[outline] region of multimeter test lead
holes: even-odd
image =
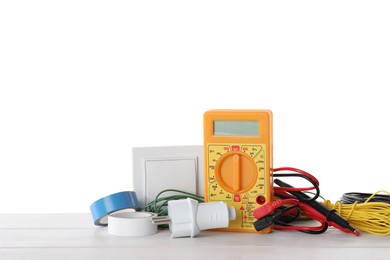
[[[349,224],[349,222],[339,215],[335,210],[331,210],[322,204],[314,200],[310,200],[310,197],[303,193],[299,191],[289,191],[292,195],[296,197],[303,205],[307,204],[308,205],[318,212],[317,217],[323,221],[327,221],[331,227],[333,226],[347,233],[352,233],[357,236],[361,235],[356,229]],[[275,179],[274,182],[281,187],[294,188],[290,185],[278,179]],[[305,207],[304,210],[309,210],[308,207]]]
[[[295,230],[311,234],[320,234],[326,231],[328,226],[332,226],[344,232],[353,234],[357,236],[360,235],[356,228],[352,227],[347,220],[341,216],[333,209],[329,209],[324,205],[316,201],[320,194],[319,185],[319,181],[312,175],[302,170],[289,167],[273,168],[273,177],[300,177],[311,183],[314,186],[308,187],[296,188],[282,181],[278,178],[274,179],[274,183],[279,186],[274,186],[275,196],[281,200],[277,199],[260,207],[253,211],[253,216],[258,220],[253,223],[255,230],[260,231],[274,224],[273,228],[280,230]],[[318,226],[298,226],[288,224],[301,217],[316,220],[321,224]],[[314,196],[310,197],[304,193],[310,190],[315,190]],[[280,171],[291,171],[284,173],[276,173]]]

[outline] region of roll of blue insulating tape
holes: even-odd
[[[108,222],[107,218],[109,214],[123,209],[139,209],[139,203],[135,191],[124,191],[120,192],[106,196],[94,202],[90,207],[91,214],[95,225],[106,226]]]

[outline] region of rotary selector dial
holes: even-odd
[[[215,170],[216,172],[216,177],[217,181],[222,188],[227,191],[234,194],[237,193],[243,193],[251,189],[256,182],[258,174],[256,165],[252,158],[248,154],[238,151],[225,153],[217,162]]]

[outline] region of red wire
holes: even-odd
[[[304,191],[313,190],[314,188],[315,187],[310,187],[298,188],[282,187],[274,187],[274,190],[279,191],[281,190],[286,191]]]
[[[273,171],[273,172],[284,171],[290,171],[298,173],[304,175],[309,178],[318,185],[319,185],[319,182],[314,176],[307,172],[296,168],[290,167],[282,167],[278,168],[274,168]],[[313,186],[311,187],[296,188],[282,187],[274,187],[274,190],[279,192],[282,191],[306,191],[311,190],[316,188]]]
[[[347,228],[342,228],[337,224],[333,222],[327,220],[327,216],[325,216],[320,213],[310,205],[304,201],[298,201],[293,195],[288,192],[293,191],[305,191],[315,189],[317,188],[313,186],[313,187],[296,188],[282,187],[273,187],[276,192],[284,199],[271,202],[255,210],[254,211],[254,216],[258,219],[273,213],[276,209],[284,205],[284,204],[295,205],[299,207],[301,211],[301,215],[315,220],[322,224],[319,226],[288,226],[274,225],[274,229],[283,230],[317,231],[322,232],[326,225],[335,227],[347,233],[352,233],[356,235],[360,235],[358,231],[352,231]],[[317,185],[319,185],[319,181],[312,175],[302,170],[296,168],[288,167],[274,168],[272,172],[285,171],[290,171],[304,175]],[[297,208],[293,208],[287,212],[283,213],[287,215]],[[285,177],[284,175],[279,177]]]
[[[288,167],[278,167],[280,168],[275,168],[274,167],[273,172],[284,171],[292,171],[298,173],[299,173],[308,177],[314,181],[318,186],[319,184],[319,182],[314,176],[307,172],[299,169],[298,168]]]
[[[302,211],[301,215],[312,219],[317,221],[322,225],[316,226],[285,226],[275,225],[274,228],[278,230],[295,230],[316,231],[324,228],[327,222],[323,220],[322,216],[317,215],[318,213],[312,211],[306,207],[304,207],[306,211]],[[312,187],[295,188],[281,187],[274,187],[274,190],[288,198],[293,198],[295,197],[288,193],[290,191],[306,191],[316,189],[313,185]],[[290,167],[281,167],[273,169],[273,172],[286,171],[290,171],[304,175],[309,178],[315,183],[319,186],[319,182],[314,176],[307,172],[296,168]],[[299,203],[300,206],[303,203]]]
[[[274,225],[274,227],[273,228],[277,230],[298,230],[313,231],[317,231],[323,229],[325,227],[325,223],[323,222],[319,222],[322,224],[318,226],[284,226]]]
[[[299,207],[304,211],[302,211],[301,216],[307,217],[317,221],[318,222],[322,224],[318,226],[284,226],[276,225],[273,227],[277,230],[299,230],[312,231],[316,231],[320,230],[324,228],[327,222],[321,214],[320,214],[305,203],[301,202],[298,203]],[[287,215],[290,212],[286,212]]]

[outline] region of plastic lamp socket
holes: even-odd
[[[188,198],[186,199],[169,201],[168,206],[168,213],[170,220],[169,228],[171,233],[171,238],[182,237],[194,237],[202,230],[217,228],[227,228],[230,220],[235,220],[236,214],[234,207],[228,207],[224,202],[217,202],[199,203],[195,200]]]

